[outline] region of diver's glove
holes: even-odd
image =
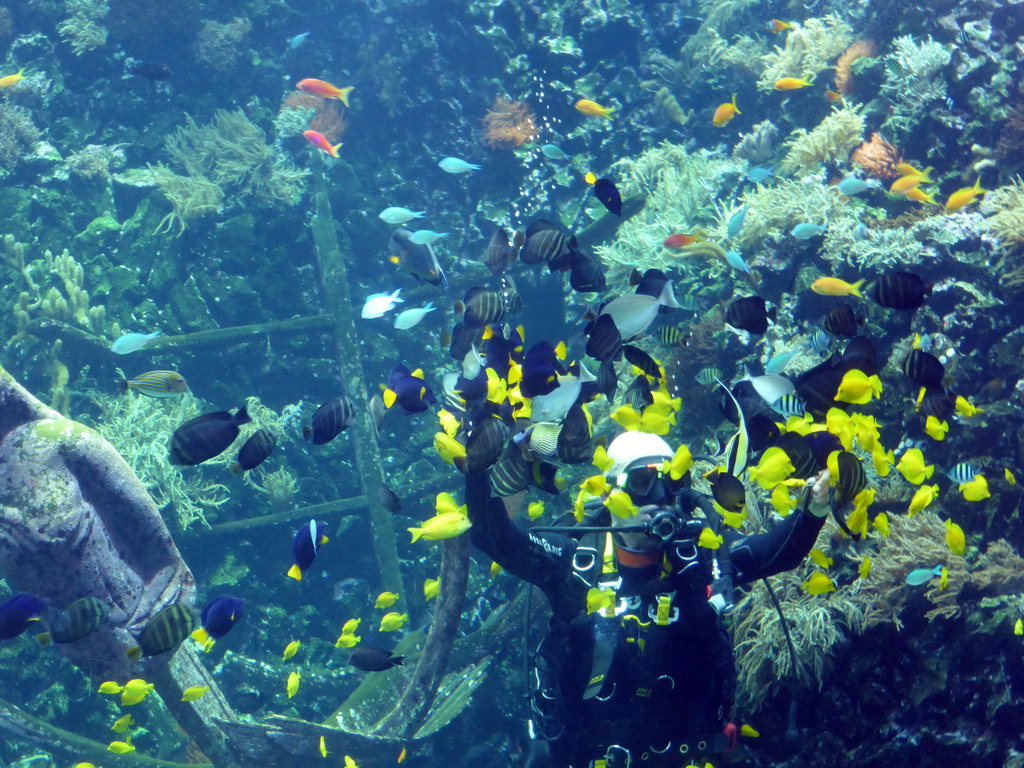
[[[811,481],[807,492],[810,494],[807,510],[816,517],[821,518],[825,517],[830,513],[829,494],[830,473],[827,468],[821,472]]]

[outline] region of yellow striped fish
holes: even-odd
[[[186,381],[182,375],[174,371],[158,370],[144,373],[130,380],[124,379],[118,380],[122,392],[134,391],[145,396],[158,398],[167,397],[172,397],[188,392],[188,387]]]

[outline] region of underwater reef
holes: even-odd
[[[136,632],[172,589],[201,605],[227,590],[248,601],[246,622],[206,654],[190,646],[180,663],[218,689],[200,718],[151,700],[136,708],[135,754],[104,754],[113,719],[128,712],[95,690],[104,679],[123,678],[128,631],[114,628],[72,653],[40,648],[30,635],[0,643],[0,710],[28,716],[0,738],[2,765],[131,764],[136,753],[174,764],[304,764],[347,754],[330,740],[350,738],[360,766],[393,765],[408,744],[407,765],[507,766],[526,718],[523,624],[535,642],[546,619],[513,578],[454,545],[412,543],[406,530],[433,515],[438,492],[458,493],[461,478],[435,447],[435,418],[392,408],[375,424],[371,407],[397,361],[422,374],[445,407],[443,375],[464,370],[450,338],[454,303],[480,284],[517,297],[525,310],[502,317],[533,340],[567,341],[571,359],[585,359],[584,315],[635,286],[637,272],[658,268],[671,277],[680,307],[637,341],[664,368],[666,387],[683,402],[667,439],[712,454],[734,433],[702,371],[732,382],[782,359],[786,376],[816,367],[846,341],[816,351],[815,333],[838,302],[852,305],[857,332],[877,342],[883,390],[844,437],[863,462],[872,498],[860,500],[860,541],[828,522],[815,546],[823,558],[771,579],[801,661],[792,665],[782,624],[763,583],[752,584],[727,622],[737,648],[737,720],[759,730],[735,759],[748,766],[945,765],[1024,767],[1024,656],[1015,626],[1024,616],[1024,485],[1024,204],[1024,13],[1010,0],[759,3],[749,0],[528,2],[409,0],[351,0],[335,12],[309,0],[0,0],[0,362],[4,386],[31,394],[46,425],[12,446],[4,471],[26,473],[3,487],[3,520],[47,543],[53,512],[73,505],[74,485],[60,465],[75,458],[117,466],[144,520],[141,550],[161,552],[114,578],[117,538],[87,537],[90,579],[53,587],[63,600],[102,584]],[[607,289],[575,292],[557,269],[512,262],[503,276],[483,256],[496,228],[513,232],[538,219],[553,221],[596,255]],[[193,417],[247,406],[236,447],[194,467],[167,462],[170,435]],[[819,278],[871,281],[889,270],[918,274],[931,292],[920,308],[900,313],[868,298],[815,293]],[[941,386],[970,404],[931,429],[902,367],[912,349],[926,347],[945,368]],[[49,568],[70,569],[69,554],[39,555],[30,537],[0,551],[0,599],[47,586]],[[426,268],[411,269],[381,212],[394,206],[425,213],[444,287]],[[411,661],[370,676],[348,665],[337,634],[354,617],[365,639]],[[591,465],[564,463],[561,495],[510,495],[506,505],[518,519],[541,497],[549,520],[570,509]],[[293,536],[312,519],[329,522],[324,554],[301,583],[287,578]],[[359,410],[346,432],[320,446],[303,437],[319,406],[349,395]],[[366,297],[399,289],[404,309],[435,304],[415,328],[358,316]],[[792,499],[747,479],[748,533],[789,514]],[[753,294],[770,299],[777,316],[762,335],[724,324],[730,302]],[[189,391],[174,399],[118,390],[141,373],[179,371]],[[619,429],[612,416],[636,370],[621,363],[618,395],[588,405],[595,439]],[[232,475],[239,445],[263,429],[275,437],[274,453],[258,468]],[[964,461],[986,477],[988,498],[972,499],[946,473]],[[587,173],[614,181],[627,215],[612,215],[584,179]],[[916,484],[895,468],[899,457],[919,447],[935,474]],[[374,595],[399,592],[406,625],[386,632]],[[354,87],[343,102],[296,89],[303,77]],[[129,333],[162,334],[126,356],[110,348]],[[187,673],[157,661],[163,698]],[[811,595],[804,583],[824,572],[836,590]],[[959,555],[948,545],[946,520],[967,534]],[[450,577],[439,599],[422,594],[443,569]],[[910,514],[919,490],[940,485],[925,509]],[[380,485],[402,498],[400,512],[385,511]],[[910,573],[935,567],[945,574],[911,586]],[[118,665],[89,664],[111,643]],[[480,170],[446,171],[442,159],[462,160]],[[103,523],[126,536],[130,515]],[[720,125],[715,108],[732,103],[737,111]],[[299,693],[289,696],[286,680],[301,669]],[[302,644],[294,660],[281,657],[292,640]],[[573,106],[592,100],[607,116]]]

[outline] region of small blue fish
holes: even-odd
[[[463,174],[482,169],[480,165],[470,163],[459,158],[449,156],[444,158],[438,162],[438,166],[444,171],[451,174]]]
[[[145,347],[148,342],[164,335],[159,331],[150,334],[136,333],[128,333],[121,336],[112,344],[110,348],[115,354],[124,355],[129,354]]]
[[[551,159],[561,161],[566,161],[571,159],[569,155],[568,155],[555,144],[546,144],[541,147],[542,154]]]
[[[796,355],[796,350],[790,352],[774,356],[765,364],[765,373],[771,375],[779,375]]]
[[[877,181],[871,180],[870,181],[861,179],[854,176],[847,176],[838,183],[837,187],[838,191],[847,196],[852,196],[860,194],[870,189],[878,188],[879,184]]]
[[[870,237],[870,230],[863,222],[859,222],[854,229],[853,234],[854,239],[858,241],[867,241]]]
[[[827,224],[814,224],[806,222],[796,225],[791,231],[791,235],[799,239],[806,240],[810,239],[824,232],[827,228]]]
[[[750,274],[750,270],[743,257],[741,254],[734,250],[729,250],[726,254],[726,262],[732,267],[737,270]]]
[[[943,565],[938,565],[933,568],[926,568],[916,569],[910,572],[906,577],[905,581],[908,585],[915,586],[919,586],[927,583],[936,577],[940,576],[942,571]]]
[[[773,177],[773,167],[768,167],[758,166],[751,169],[746,176],[747,180],[756,183],[763,183],[768,179]]]
[[[311,32],[304,32],[288,39],[288,47],[291,49],[296,49],[302,45],[311,34]]]
[[[740,232],[744,224],[745,217],[749,208],[745,206],[731,216],[727,225],[727,237],[732,238],[736,237]]]

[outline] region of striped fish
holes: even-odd
[[[133,391],[145,396],[157,398],[172,397],[188,392],[188,387],[186,381],[182,375],[174,371],[162,370],[157,370],[144,373],[132,379],[119,379],[119,385],[122,392]]]
[[[831,344],[831,339],[827,333],[820,329],[816,329],[811,336],[808,343],[812,351],[822,357],[827,356],[830,350]]]
[[[963,461],[953,466],[947,473],[947,476],[954,482],[958,484],[963,484],[972,481],[978,473],[978,469],[969,462]]]
[[[197,623],[196,611],[189,606],[175,603],[160,611],[146,624],[138,638],[138,645],[129,649],[126,653],[134,662],[144,656],[151,656],[160,654],[175,648],[188,637],[195,628]]]
[[[771,406],[776,412],[787,418],[794,416],[799,417],[803,417],[806,411],[806,406],[804,400],[798,395],[794,393],[788,393],[777,399]]]
[[[378,394],[374,394],[368,401],[367,408],[376,432],[379,437],[382,425],[386,410],[382,397]]]
[[[490,484],[495,495],[499,497],[507,497],[525,489],[529,484],[531,476],[531,465],[523,455],[519,447],[510,441],[502,455],[489,471]]]
[[[505,313],[505,306],[500,294],[487,288],[478,286],[470,288],[467,292],[464,300],[465,310],[463,321],[468,328],[480,328],[500,321]]]
[[[686,342],[689,336],[678,326],[662,326],[658,331],[658,337],[661,342],[668,346],[683,346]]]
[[[698,372],[695,378],[697,382],[704,386],[711,386],[715,384],[717,380],[721,378],[722,374],[719,368],[711,367],[707,367]]]

